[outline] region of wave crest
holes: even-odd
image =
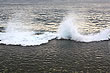
[[[96,41],[109,40],[110,36],[110,29],[101,30],[99,33],[84,35],[83,35],[78,32],[78,29],[76,21],[74,17],[70,16],[69,16],[67,17],[66,17],[62,23],[60,25],[58,31],[58,39],[63,39],[61,38],[65,39],[69,39],[82,42],[89,42]]]

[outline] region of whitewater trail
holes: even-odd
[[[110,29],[101,30],[99,33],[84,35],[80,34],[78,31],[77,23],[75,22],[77,22],[74,17],[70,16],[69,16],[67,17],[66,17],[60,25],[58,31],[58,39],[63,39],[61,38],[65,39],[69,39],[82,42],[89,42],[96,41],[109,40],[110,36]]]

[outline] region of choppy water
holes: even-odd
[[[55,9],[49,8],[37,7],[37,5],[33,6],[35,5],[1,5],[1,26],[2,30],[1,28],[2,33],[0,33],[1,34],[0,37],[1,42],[0,43],[8,44],[19,45],[24,45],[22,46],[29,45],[39,45],[43,43],[47,43],[50,40],[56,37],[55,34],[57,33],[55,33],[60,22],[62,21],[63,17],[64,14],[66,10]],[[4,31],[3,29],[4,27]]]
[[[110,28],[110,7],[109,3],[107,4],[102,3],[104,4],[74,4],[69,6],[69,5],[57,5],[52,6],[44,5],[0,5],[0,39],[0,43],[6,44],[27,46],[32,45],[39,45],[43,43],[47,43],[49,39],[50,40],[56,37],[56,32],[61,23],[61,28],[59,29],[63,29],[63,31],[67,30],[66,33],[66,38],[68,39],[72,39],[78,41],[74,38],[78,38],[78,36],[93,34],[97,34],[97,32],[100,38],[100,31],[102,31]],[[52,40],[54,41],[50,41],[47,45],[37,46],[26,47],[16,46],[10,46],[1,45],[0,48],[0,72],[7,73],[7,72],[14,73],[36,73],[66,73],[101,73],[101,72],[105,73],[109,73],[110,67],[110,60],[109,56],[110,52],[109,46],[110,46],[109,41],[100,42],[86,43],[77,42],[64,40]],[[109,33],[110,32],[106,31],[102,34],[101,39],[104,35],[104,39],[108,38]],[[77,32],[78,35],[72,36],[74,33],[70,32],[70,30],[75,31],[78,29]],[[68,13],[72,13],[73,18],[70,18],[71,16],[67,18]],[[65,33],[61,31],[62,35],[62,37],[60,34],[60,38],[65,37]],[[75,17],[76,22],[75,27],[73,23]],[[75,28],[77,23],[77,28],[73,29],[74,26]],[[87,41],[85,38],[83,39]],[[65,25],[66,22],[66,27]],[[72,24],[67,24],[70,23]],[[81,38],[80,41],[82,40]]]
[[[59,25],[63,20],[63,18],[67,16],[70,13],[72,13],[72,15],[75,19],[76,20],[75,24],[78,24],[77,28],[78,28],[77,32],[84,35],[98,33],[103,30],[108,29],[109,29],[110,25],[110,18],[109,11],[110,13],[109,5],[105,4],[100,5],[94,4],[90,4],[88,7],[88,4],[77,4],[66,6],[60,5],[56,6],[46,5],[21,5],[17,4],[13,5],[8,5],[8,4],[6,5],[0,5],[0,22],[1,28],[0,43],[8,44],[21,45],[25,46],[28,45],[39,45],[43,43],[47,43],[49,39],[50,40],[56,38],[57,34],[57,32]],[[109,35],[109,31],[108,31],[104,33],[108,35],[107,36],[103,38],[100,39],[104,40],[107,40]],[[68,22],[64,28],[66,28],[70,25],[67,24],[71,24],[71,22]],[[71,29],[71,25],[67,30],[68,33],[68,29]],[[71,35],[67,37],[72,37]],[[91,40],[95,41],[94,39]],[[69,19],[68,17],[67,21]],[[100,40],[99,38],[98,42]],[[85,40],[87,37],[86,35],[86,37]],[[64,33],[63,31],[62,33]],[[82,6],[79,6],[80,5]]]

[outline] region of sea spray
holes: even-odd
[[[13,18],[7,22],[6,27],[6,28],[5,32],[0,32],[0,41],[1,39],[0,43],[6,44],[9,45],[7,44],[16,45],[28,46],[35,45],[39,45],[45,43],[46,43],[50,40],[56,38],[56,34],[49,32],[44,32],[44,33],[40,35],[36,35],[34,31],[28,30],[23,27],[25,27],[25,23],[23,23],[23,18],[22,20],[23,11],[22,13],[18,13],[14,14]]]
[[[109,40],[110,36],[110,29],[101,30],[99,33],[84,35],[80,34],[78,31],[78,26],[77,22],[75,18],[76,17],[72,15],[68,15],[70,16],[65,17],[61,24],[60,25],[58,31],[58,39],[69,39],[82,42],[89,42],[96,41]]]
[[[25,22],[24,24],[23,19],[27,18],[26,17],[22,19],[22,15],[26,14],[24,13],[25,14],[21,13],[16,13],[18,14],[14,14],[14,16],[7,22],[5,32],[0,32],[0,43],[6,44],[7,46],[7,44],[16,45],[28,46],[35,45],[40,45],[44,43],[48,43],[48,41],[56,38],[57,36],[59,40],[60,39],[69,39],[82,42],[90,42],[94,41],[109,40],[110,36],[109,37],[110,33],[110,29],[101,30],[99,33],[84,35],[80,34],[78,31],[78,26],[77,22],[79,21],[76,20],[76,16],[75,15],[71,15],[71,14],[68,16],[64,18],[64,19],[60,25],[58,29],[58,33],[44,32],[45,33],[38,35],[34,33],[37,33],[31,30],[28,30],[24,28],[25,26]]]

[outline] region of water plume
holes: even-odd
[[[1,39],[0,43],[2,43],[8,45],[8,44],[15,45],[29,46],[34,45],[39,45],[45,43],[46,43],[50,40],[56,37],[56,35],[55,34],[50,32],[46,32],[40,35],[35,35],[35,32],[30,30],[25,29],[24,26],[25,28],[25,23],[23,23],[22,17],[23,13],[24,12],[20,13],[14,14],[13,18],[7,22],[6,27],[5,33],[1,32],[0,33],[0,41]]]
[[[65,17],[61,24],[60,25],[58,31],[58,39],[68,39],[82,42],[89,42],[96,41],[109,40],[110,36],[110,29],[101,30],[99,33],[90,34],[86,35],[83,35],[78,32],[78,25],[76,19],[75,21],[75,16],[71,15],[70,15],[66,17]]]

